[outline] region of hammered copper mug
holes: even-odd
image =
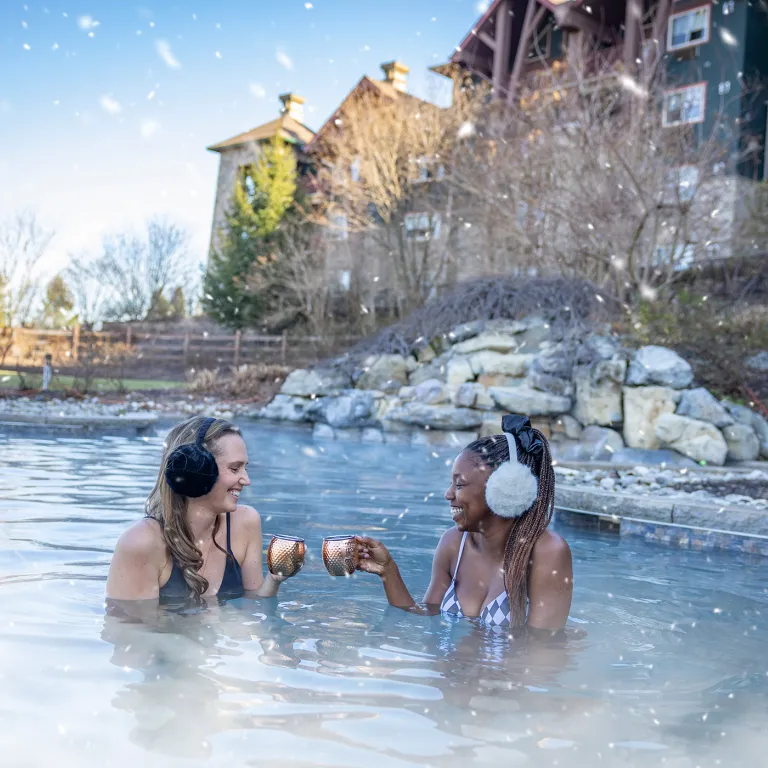
[[[304,558],[306,550],[304,539],[298,537],[279,535],[274,535],[271,541],[267,553],[267,560],[268,570],[275,575],[280,575],[287,578],[293,576],[300,571],[304,564]]]
[[[322,556],[324,565],[330,576],[350,576],[356,569],[358,562],[357,546],[354,536],[345,535],[325,537],[322,547]]]

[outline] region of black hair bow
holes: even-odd
[[[527,417],[513,414],[502,417],[502,430],[506,433],[513,435],[518,446],[526,453],[535,456],[540,456],[544,448],[542,440],[536,434],[531,425],[530,419]]]

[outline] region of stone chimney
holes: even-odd
[[[407,76],[410,70],[406,65],[398,61],[393,61],[380,65],[385,75],[385,81],[392,85],[395,89],[401,92],[407,92]]]
[[[304,107],[305,99],[294,93],[288,93],[278,96],[283,105],[281,113],[286,114],[298,122],[303,124],[304,118]]]

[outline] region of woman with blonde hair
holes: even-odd
[[[164,598],[236,597],[247,591],[263,597],[275,596],[283,577],[262,573],[262,528],[259,513],[251,507],[239,504],[240,493],[250,482],[247,471],[248,457],[245,443],[238,428],[225,420],[195,417],[173,427],[166,439],[160,472],[147,502],[145,517],[125,531],[118,541],[110,567],[106,590],[107,598],[115,600],[148,600]]]

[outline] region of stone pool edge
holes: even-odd
[[[673,499],[637,497],[590,489],[566,487],[559,487],[556,492],[556,519],[567,524],[629,537],[639,537],[648,542],[700,551],[722,550],[768,557],[768,514],[724,504],[716,505]]]

